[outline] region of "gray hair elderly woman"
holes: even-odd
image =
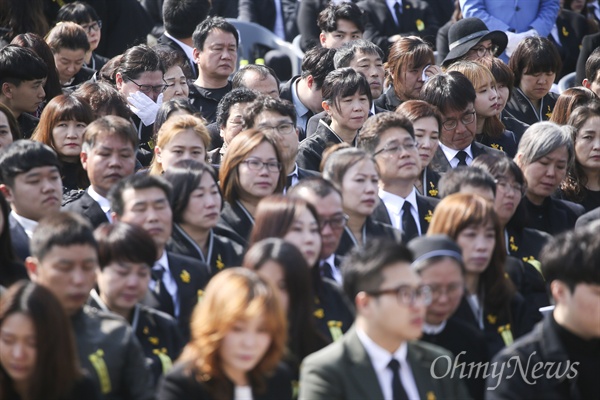
[[[583,207],[574,203],[552,197],[560,184],[566,176],[567,171],[574,160],[574,148],[572,138],[572,127],[566,126],[560,126],[551,122],[539,122],[527,129],[521,139],[515,159],[522,171],[527,183],[527,188],[520,206],[524,208],[527,215],[526,226],[543,231],[553,235],[573,228],[577,219],[584,211]]]

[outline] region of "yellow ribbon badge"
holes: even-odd
[[[429,223],[430,223],[432,219],[433,215],[431,210],[428,210],[427,215],[423,218]]]
[[[222,260],[220,253],[217,257],[216,263],[216,267],[219,271],[223,269],[225,266],[225,265]]]
[[[90,354],[88,357],[97,374],[99,378],[101,390],[102,394],[107,394],[111,392],[112,388],[110,378],[106,364],[103,358],[104,353],[102,349],[98,349],[95,353]]]
[[[567,28],[563,26],[562,29],[562,35],[565,37],[569,36],[569,32],[565,29]]]
[[[343,336],[343,333],[341,329],[342,327],[342,322],[340,321],[336,321],[332,320],[327,322],[328,327],[333,340],[333,341],[337,341],[339,339]]]
[[[184,283],[188,283],[191,281],[191,277],[188,271],[184,270],[183,270],[180,275],[181,281]]]
[[[438,191],[435,186],[433,182],[429,182],[430,188],[431,188],[428,192],[430,196],[435,197],[438,195]]]
[[[423,31],[425,29],[425,25],[423,21],[421,19],[417,19],[415,22],[416,26],[418,31]]]

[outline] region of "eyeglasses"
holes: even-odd
[[[378,151],[375,152],[374,155],[375,156],[383,152],[384,152],[390,155],[394,154],[398,154],[402,152],[404,150],[408,151],[412,151],[416,149],[417,147],[417,143],[413,141],[409,142],[405,142],[402,144],[396,144],[396,143],[386,146],[382,149]]]
[[[276,126],[263,125],[259,125],[258,128],[261,130],[265,130],[273,132],[275,131],[283,135],[291,134],[294,130],[294,125],[291,123],[286,123],[283,123]]]
[[[133,83],[138,87],[141,92],[148,95],[152,92],[156,94],[159,94],[163,92],[167,86],[167,84],[158,85],[154,86],[150,85],[141,85],[136,82],[130,78],[125,78],[129,81]]]
[[[432,301],[439,299],[444,293],[448,297],[456,297],[463,294],[464,289],[464,285],[461,283],[451,283],[446,286],[431,285],[430,288],[432,297]]]
[[[93,32],[99,32],[102,27],[102,20],[98,20],[88,24],[84,24],[80,25],[86,32],[87,34],[91,34]]]
[[[505,192],[506,192],[510,189],[522,195],[525,191],[525,189],[523,185],[515,182],[516,183],[510,183],[506,180],[502,179],[499,179],[495,180],[497,187],[499,187]]]
[[[460,118],[460,120],[463,125],[468,125],[475,121],[476,111],[472,111],[465,114]],[[459,122],[455,119],[449,119],[445,121],[444,121],[442,125],[444,129],[449,131],[453,130],[457,127],[458,123]]]
[[[478,57],[482,58],[486,56],[488,54],[493,57],[493,55],[494,57],[499,49],[498,45],[493,45],[489,47],[480,46],[480,47],[471,48],[470,51],[476,52]]]
[[[400,304],[409,306],[422,305],[428,306],[432,300],[432,293],[430,287],[425,285],[414,287],[407,285],[402,285],[396,288],[369,292],[366,293],[372,296],[380,296],[386,294],[392,294],[396,295],[398,303]]]
[[[249,159],[241,162],[247,165],[248,169],[255,171],[260,171],[264,167],[266,167],[267,171],[272,172],[276,172],[281,171],[282,167],[280,163],[275,161],[263,162],[259,160],[255,159]]]
[[[349,218],[349,216],[345,214],[341,214],[343,215],[337,215],[332,217],[328,219],[321,219],[320,221],[320,225],[321,229],[324,229],[328,224],[332,229],[336,230],[343,229],[346,225]]]

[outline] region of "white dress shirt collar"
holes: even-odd
[[[401,217],[404,203],[408,201],[411,205],[411,213],[417,225],[417,229],[421,235],[421,229],[419,221],[418,207],[416,195],[416,189],[413,187],[409,195],[405,198],[385,191],[381,189],[379,191],[379,196],[384,203],[387,209],[393,226],[397,229],[402,230]]]
[[[439,142],[439,145],[453,169],[457,167],[459,161],[456,156],[460,150],[453,149],[446,146],[441,142]],[[466,152],[468,156],[466,161],[469,166],[473,159],[472,146],[471,144],[464,149],[461,149]]]
[[[172,35],[165,31],[164,34],[169,38],[179,45],[185,53],[193,66],[195,63],[193,53],[193,47],[190,46],[180,41],[172,36]]]
[[[95,191],[92,186],[89,186],[87,190],[88,194],[93,200],[97,202],[100,207],[107,217],[108,221],[112,223],[111,208],[110,201],[106,198],[102,196]]]
[[[24,217],[19,215],[14,211],[11,211],[11,214],[16,221],[22,226],[27,236],[31,239],[34,230],[37,226],[39,222]]]

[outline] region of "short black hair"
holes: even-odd
[[[297,116],[293,104],[287,100],[274,98],[269,96],[261,95],[246,108],[243,114],[243,121],[244,129],[248,129],[255,128],[255,120],[259,114],[265,111],[271,111],[289,117],[294,125],[295,127]]]
[[[461,73],[457,71],[450,71],[452,72],[438,74],[429,79],[422,89],[421,94],[421,99],[437,107],[443,113],[450,111],[461,111],[466,109],[470,103],[474,104],[476,97],[476,93],[472,83]]]
[[[134,174],[123,179],[113,186],[109,192],[108,197],[111,207],[111,211],[117,215],[122,216],[124,212],[123,192],[128,189],[138,190],[152,188],[157,188],[163,191],[170,205],[172,202],[172,188],[170,183],[160,176],[141,173]]]
[[[94,236],[97,242],[98,248],[98,260],[101,271],[108,265],[116,261],[126,261],[136,263],[142,263],[151,268],[156,260],[157,251],[155,242],[152,237],[146,230],[139,226],[119,221],[111,223],[102,223],[94,232]]]
[[[92,6],[85,2],[75,1],[75,2],[66,4],[62,6],[59,10],[57,14],[56,21],[59,22],[67,21],[74,22],[80,25],[99,20],[99,18],[95,10]]]
[[[587,60],[585,64],[585,77],[590,83],[596,80],[598,73],[600,70],[600,46],[591,53]]]
[[[336,50],[319,47],[316,47],[306,52],[303,59],[301,67],[301,78],[306,78],[311,75],[316,85],[316,90],[321,88],[326,77],[329,73],[335,69],[333,60]]]
[[[484,169],[470,166],[468,167],[460,166],[450,170],[443,175],[439,182],[439,195],[441,199],[449,195],[460,192],[462,187],[466,186],[470,186],[478,188],[491,189],[495,196],[496,193],[496,185],[494,177]]]
[[[364,150],[372,156],[380,142],[380,138],[383,133],[389,129],[394,128],[398,128],[406,130],[414,141],[415,138],[413,124],[409,119],[400,113],[392,112],[385,112],[383,113],[376,114],[369,118],[367,120],[359,132],[357,147]]]
[[[70,212],[60,212],[51,215],[40,220],[39,224],[34,229],[30,244],[31,255],[40,261],[56,246],[63,247],[67,247],[75,245],[88,245],[92,247],[97,251],[97,244],[93,234],[93,229],[90,222],[82,216],[78,214]]]
[[[515,79],[515,86],[519,88],[523,74],[533,75],[537,73],[546,72],[552,72],[556,74],[561,73],[562,63],[560,55],[555,45],[548,39],[536,36],[524,38],[519,44],[509,59],[508,65],[514,73]]]
[[[334,56],[334,64],[335,68],[349,67],[351,62],[357,54],[367,54],[380,56],[382,63],[385,57],[383,52],[379,46],[365,39],[359,39],[344,44],[344,45],[337,49]]]
[[[357,294],[362,291],[375,291],[379,289],[383,280],[383,270],[392,265],[398,263],[407,263],[407,269],[413,261],[413,253],[403,244],[399,244],[387,238],[383,239],[378,239],[370,240],[362,249],[358,248],[354,249],[345,259],[342,265],[343,287],[345,293],[353,303]]]
[[[251,89],[243,88],[237,88],[227,93],[218,103],[216,115],[216,122],[219,127],[225,126],[230,114],[230,110],[233,105],[241,103],[248,103],[253,102],[261,94]]]
[[[317,25],[322,32],[333,32],[337,30],[337,24],[340,19],[349,21],[355,24],[358,30],[360,30],[364,34],[365,28],[363,12],[354,2],[344,2],[337,4],[331,2],[324,10],[319,13],[317,21]]]
[[[239,46],[239,37],[237,29],[225,19],[221,17],[208,17],[198,24],[193,34],[192,38],[194,47],[200,52],[204,50],[203,47],[207,37],[215,29],[230,33],[235,37],[236,42],[236,46]]]
[[[361,95],[367,95],[369,102],[369,107],[371,107],[373,100],[368,80],[362,73],[358,72],[352,68],[341,68],[332,71],[328,74],[322,85],[322,97],[329,105],[339,109],[339,100],[344,97],[351,96],[357,93]]]
[[[40,142],[29,140],[19,140],[6,147],[0,154],[0,183],[13,187],[16,176],[21,174],[26,173],[34,168],[52,166],[60,170],[60,163],[56,152],[50,147]]]
[[[272,76],[275,80],[279,89],[279,87],[281,82],[272,68],[266,65],[256,64],[247,64],[236,71],[232,77],[231,81],[233,90],[234,89],[243,87],[247,87],[244,84],[244,78],[247,72],[252,71],[256,72],[260,76],[261,80],[265,80],[268,76]]]
[[[19,86],[22,81],[29,81],[46,78],[48,74],[48,67],[44,60],[37,55],[32,49],[23,47],[16,45],[8,45],[0,49],[0,86],[6,82]]]
[[[555,280],[563,281],[572,292],[577,284],[582,283],[600,285],[600,234],[600,222],[596,221],[589,225],[557,235],[548,242],[540,253],[540,260],[542,267],[542,272],[545,278],[546,282],[550,283]]]
[[[162,12],[165,31],[177,39],[183,39],[192,37],[197,25],[201,23],[208,15],[211,5],[211,0],[165,0],[162,6]]]

